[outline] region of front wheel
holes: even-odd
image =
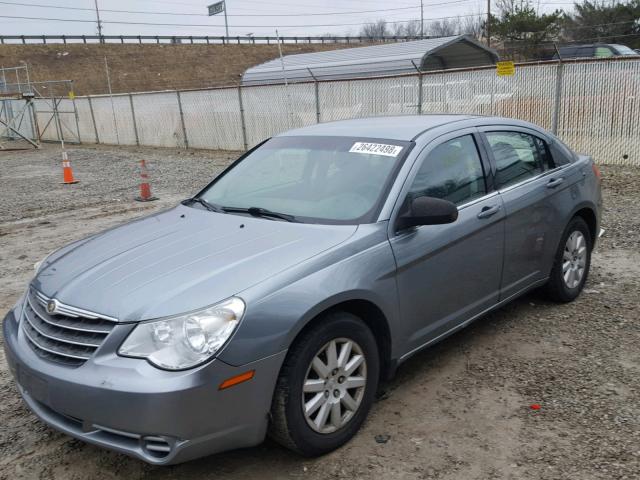
[[[346,312],[338,312],[326,316],[314,327],[303,334],[290,349],[278,379],[271,410],[272,421],[270,426],[269,435],[282,445],[306,456],[317,456],[338,448],[353,437],[364,421],[372,405],[377,388],[379,375],[379,355],[375,339],[369,328],[358,318]]]
[[[561,302],[569,302],[577,298],[583,288],[589,273],[591,257],[592,243],[589,229],[585,221],[580,217],[574,217],[567,226],[564,232],[555,258],[554,263],[546,289],[547,293],[553,300]]]

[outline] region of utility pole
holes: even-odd
[[[227,0],[225,0],[224,3],[224,12],[225,26],[226,36],[228,40],[229,34],[228,24],[227,17]]]
[[[486,26],[487,46],[489,47],[491,46],[490,42],[490,38],[491,32],[490,32],[491,12],[490,14],[491,8],[491,0],[487,0],[487,17]]]
[[[103,43],[102,34],[102,24],[100,18],[98,3],[98,0],[94,0],[96,13],[98,34],[100,43]]]
[[[421,0],[421,23],[420,36],[422,40],[424,37],[424,9],[423,0]]]

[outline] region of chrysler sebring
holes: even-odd
[[[553,301],[570,302],[580,294],[589,272],[591,253],[600,232],[601,199],[600,174],[591,157],[574,153],[555,136],[530,123],[502,118],[461,115],[433,115],[360,119],[314,125],[280,134],[251,149],[198,193],[173,208],[74,242],[41,260],[23,296],[3,320],[4,350],[18,390],[28,407],[47,424],[71,436],[157,464],[172,464],[217,452],[260,444],[266,436],[307,457],[330,452],[353,437],[367,416],[379,387],[408,357],[530,290],[542,286]]]

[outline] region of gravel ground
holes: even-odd
[[[356,438],[342,449],[319,459],[302,459],[268,441],[259,447],[217,455],[172,467],[152,467],[134,459],[85,444],[48,428],[24,407],[0,353],[0,478],[111,479],[231,478],[236,479],[393,477],[407,479],[636,479],[640,477],[640,294],[640,193],[640,169],[603,167],[606,208],[603,225],[608,231],[594,256],[591,274],[584,294],[570,305],[551,304],[536,291],[491,314],[404,364]],[[32,265],[51,250],[83,236],[169,206],[197,191],[236,156],[231,153],[97,147],[71,148],[69,154],[79,185],[60,186],[59,150],[48,145],[40,151],[0,153],[0,286],[0,311],[9,309],[32,275]],[[135,203],[138,159],[150,161],[153,191],[161,200],[145,204]],[[538,402],[540,410],[529,408]]]

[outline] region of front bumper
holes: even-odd
[[[76,368],[59,365],[41,358],[30,348],[16,319],[12,310],[3,320],[4,347],[7,361],[23,398],[33,412],[52,427],[76,438],[139,458],[153,464],[173,464],[227,450],[256,445],[264,441],[273,391],[278,373],[286,351],[240,367],[231,366],[217,359],[201,367],[186,371],[170,372],[156,369],[143,360],[119,357],[114,352],[122,338],[132,329],[133,325],[118,325],[92,359]],[[224,380],[249,370],[256,370],[252,380],[222,391],[217,388]]]

